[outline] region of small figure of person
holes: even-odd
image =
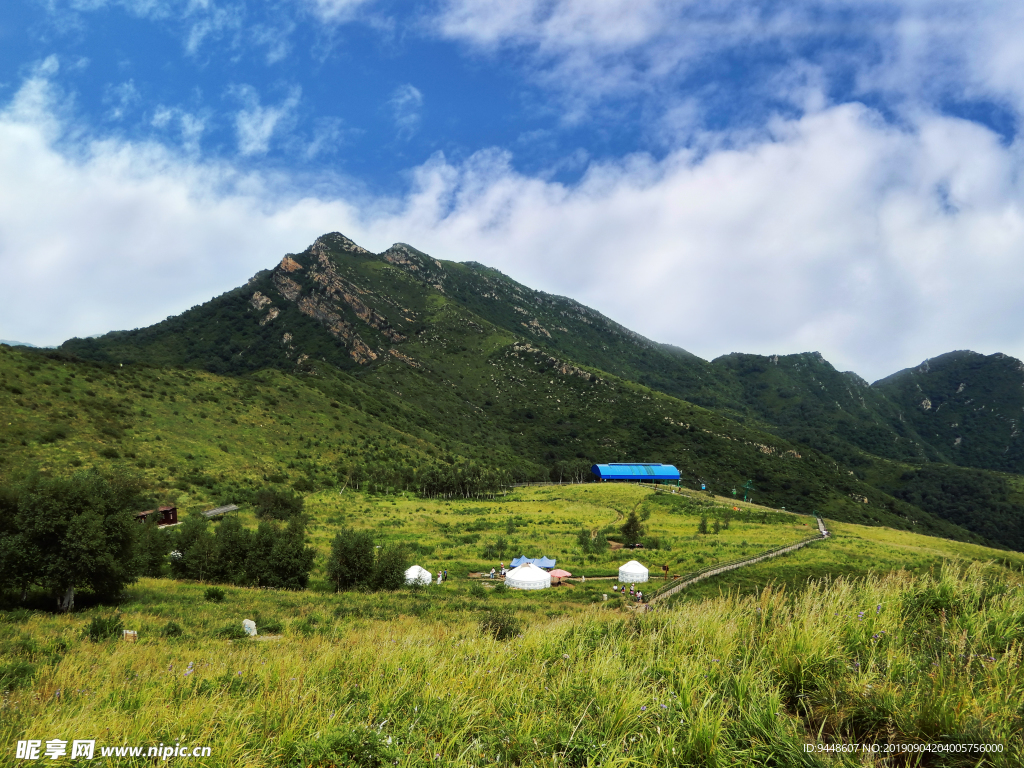
[[[585,575],[582,575],[581,578],[581,582],[585,583],[586,579],[585,580]]]
[[[444,581],[447,581],[448,577],[448,573],[447,569],[444,569],[443,573],[444,575]]]
[[[494,579],[495,577],[495,569],[492,567],[490,571],[490,576],[489,574],[490,579]]]
[[[437,578],[437,583],[439,586],[442,582],[442,574],[443,573],[439,572]]]

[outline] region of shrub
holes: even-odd
[[[290,491],[281,491],[270,488],[263,488],[254,495],[254,504],[257,516],[266,519],[287,520],[296,514],[301,513],[304,505],[303,499]]]
[[[505,585],[503,581],[495,586],[494,591],[497,594],[501,594],[508,593],[509,589],[506,584]]]
[[[469,593],[472,597],[477,598],[485,598],[487,595],[487,591],[480,582],[475,582],[470,588]]]
[[[272,617],[264,617],[257,613],[253,618],[257,628],[257,632],[263,634],[281,634],[284,629],[283,623],[280,619]]]
[[[94,616],[90,623],[86,629],[86,634],[90,640],[97,642],[111,638],[120,635],[124,629],[123,622],[120,616],[116,614],[109,617],[98,616]]]
[[[223,602],[225,596],[225,592],[222,588],[216,587],[209,587],[204,594],[204,600],[211,602]]]
[[[110,459],[116,459],[120,457],[119,453],[116,449],[112,448],[104,448],[99,451],[99,454],[103,457]]]
[[[214,632],[214,636],[220,639],[237,640],[247,639],[249,636],[245,631],[240,621],[222,626]]]
[[[521,633],[522,621],[509,609],[493,609],[481,620],[479,625],[482,632],[491,636],[498,641],[503,641],[514,637]]]
[[[57,425],[49,430],[41,436],[39,442],[45,444],[53,443],[68,437],[69,433],[69,428],[64,425]]]
[[[375,561],[371,585],[376,590],[397,590],[405,584],[405,572],[409,566],[407,551],[404,546],[392,544],[383,547],[379,550]]]
[[[356,766],[360,768],[377,768],[397,761],[398,752],[391,742],[391,738],[385,736],[377,730],[361,725],[357,725],[346,731],[334,731],[315,738],[294,742],[290,749],[286,764],[287,768],[305,768],[310,765],[321,766]]]
[[[161,636],[167,638],[183,636],[184,632],[183,628],[176,622],[172,621],[165,625],[161,631]]]
[[[327,576],[335,591],[347,590],[363,584],[368,584],[372,578],[374,566],[374,546],[372,536],[364,531],[355,531],[350,528],[343,528],[334,539],[326,566]]]

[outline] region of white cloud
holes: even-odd
[[[416,88],[410,84],[404,84],[395,89],[387,104],[392,112],[399,138],[408,139],[417,132],[421,119],[421,111],[424,101],[422,93]]]
[[[667,87],[715,62],[723,52],[755,57],[756,66],[746,66],[743,76],[770,94],[780,83],[773,68],[784,53],[783,76],[798,52],[812,60],[804,75],[811,75],[801,94],[819,105],[828,75],[852,72],[858,94],[877,93],[895,101],[939,105],[948,99],[991,100],[1009,103],[1018,113],[1024,111],[1024,46],[1024,6],[1016,0],[992,0],[983,4],[968,0],[805,0],[774,4],[759,4],[744,0],[705,3],[664,0],[524,0],[514,3],[497,3],[490,0],[445,0],[431,21],[435,34],[499,56],[510,50],[526,51],[531,78],[560,95],[569,122],[580,118],[602,99],[626,94],[661,101]],[[757,59],[757,50],[770,51],[769,57]]]
[[[315,17],[324,22],[333,23],[344,23],[355,19],[361,11],[372,5],[373,0],[305,0],[306,6]]]
[[[331,228],[353,230],[354,209],[343,201],[285,196],[264,177],[244,174],[226,164],[198,162],[155,143],[75,140],[67,125],[51,112],[56,95],[43,78],[30,78],[0,115],[0,265],[7,289],[0,305],[0,328],[4,338],[35,339],[41,344],[56,344],[68,337],[151,324],[242,282]],[[67,141],[75,142],[69,154]]]
[[[0,116],[0,270],[11,287],[0,307],[0,336],[41,343],[153,322],[232,287],[329,230],[338,230],[379,252],[396,240],[409,242],[440,258],[487,262],[531,286],[577,298],[641,333],[709,357],[732,351],[782,353],[817,349],[837,365],[873,379],[952,348],[1024,355],[1024,172],[1022,144],[1004,145],[994,133],[972,123],[921,110],[898,129],[861,104],[832,105],[795,120],[775,119],[762,135],[721,141],[700,152],[679,150],[658,161],[643,154],[591,165],[579,185],[567,186],[517,173],[507,153],[490,149],[455,165],[438,156],[413,171],[414,187],[399,198],[312,195],[281,187],[281,180],[170,150],[158,144],[76,139],[66,118],[55,112],[52,88],[39,73],[28,80]],[[254,117],[251,144],[256,155],[277,129]],[[171,109],[153,117],[170,128],[181,115]]]
[[[163,130],[168,128],[173,124],[177,124],[182,148],[191,155],[199,152],[201,139],[206,127],[206,119],[198,115],[176,108],[160,105],[155,109],[151,123],[155,128]]]
[[[287,122],[300,99],[301,89],[294,86],[279,106],[261,106],[258,92],[251,86],[243,85],[233,89],[234,93],[246,106],[236,113],[235,120],[236,134],[239,151],[244,156],[262,155],[268,152],[273,135]]]
[[[125,116],[127,111],[139,103],[141,99],[139,92],[135,85],[132,79],[116,85],[108,85],[105,89],[103,101],[110,106],[105,117],[112,121],[121,121]]]

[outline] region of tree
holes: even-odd
[[[622,535],[626,546],[634,546],[639,543],[646,531],[634,509],[629,515],[627,519],[620,529]]]
[[[55,596],[60,610],[73,610],[76,589],[87,587],[103,598],[114,597],[139,576],[139,561],[134,550],[140,529],[133,513],[140,503],[140,484],[133,478],[123,475],[106,477],[94,472],[76,474],[69,479],[36,477],[6,496],[3,505],[15,513],[0,530],[0,566],[3,570],[1,581],[19,586],[24,593],[31,584],[41,586]]]
[[[357,586],[369,584],[373,576],[374,564],[374,544],[370,533],[354,531],[350,528],[344,528],[333,540],[326,568],[328,579],[336,592],[351,589]]]
[[[291,491],[279,491],[272,488],[264,488],[256,493],[253,500],[257,516],[262,519],[286,520],[302,512],[304,505],[304,499]]]
[[[163,575],[163,567],[170,548],[171,541],[167,531],[160,529],[155,515],[151,515],[140,528],[137,538],[136,547],[136,555],[138,559],[138,568],[140,576],[159,577]]]
[[[708,524],[707,517],[702,515],[697,529],[699,534],[708,534]]]
[[[313,567],[316,555],[315,549],[306,545],[305,524],[301,516],[295,515],[283,530],[279,531],[273,546],[267,574],[267,586],[296,590],[305,589],[308,583],[309,574]]]
[[[408,561],[408,553],[405,547],[401,545],[391,544],[382,547],[378,552],[374,568],[373,577],[371,586],[376,590],[396,590],[405,584],[405,572],[409,566]]]
[[[247,583],[254,586],[276,586],[271,583],[272,577],[268,577],[268,568],[267,563],[272,559],[274,546],[277,538],[277,528],[273,523],[266,521],[260,521],[256,531],[252,536],[246,559],[245,571]]]
[[[215,545],[213,536],[209,530],[210,522],[201,512],[193,511],[187,515],[182,524],[173,531],[171,561],[171,573],[176,578],[196,579],[201,581],[211,577],[211,573],[215,568]]]
[[[209,576],[210,580],[233,583],[245,583],[245,571],[252,540],[252,533],[244,528],[236,516],[227,516],[217,525],[214,540],[214,560]]]

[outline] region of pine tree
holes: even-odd
[[[629,515],[627,519],[620,529],[625,544],[632,547],[639,543],[646,531],[634,509]]]

